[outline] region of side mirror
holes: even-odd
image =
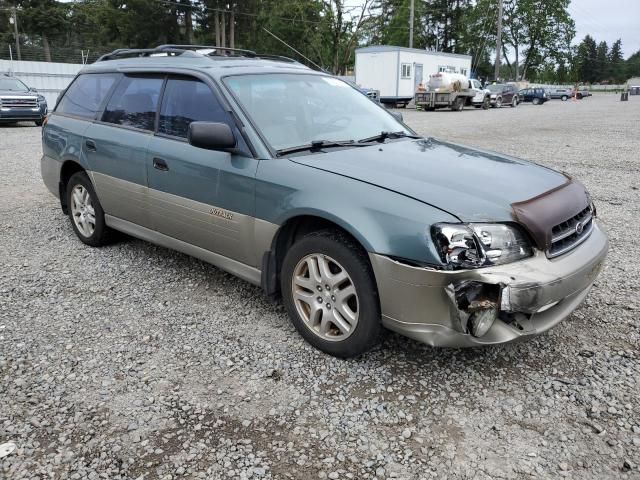
[[[401,112],[391,111],[391,115],[393,115],[398,121],[403,122],[403,116]]]
[[[195,121],[191,123],[188,130],[188,142],[195,147],[211,150],[225,150],[234,148],[236,145],[236,139],[229,125],[225,123]]]
[[[36,93],[37,93],[37,89],[32,87],[29,87],[29,91]]]

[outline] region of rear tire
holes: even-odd
[[[568,100],[568,96],[564,95],[561,97],[561,99],[563,102]]]
[[[326,230],[312,233],[297,241],[289,248],[283,263],[281,273],[281,288],[284,305],[295,328],[306,341],[316,348],[331,355],[342,358],[357,356],[371,349],[378,341],[382,328],[378,293],[372,270],[366,252],[348,236],[340,231]]]
[[[517,107],[518,105],[518,98],[514,96],[513,98],[510,106],[513,108]]]
[[[464,98],[458,96],[451,107],[452,112],[453,111],[462,111],[464,108],[464,102],[465,102]]]
[[[70,220],[75,233],[82,242],[93,247],[100,247],[109,243],[113,240],[113,231],[106,226],[103,210],[90,180],[85,172],[76,172],[69,180],[66,186],[66,198]]]

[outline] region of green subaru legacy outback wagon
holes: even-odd
[[[583,185],[565,174],[516,158],[419,136],[394,115],[343,81],[288,59],[229,49],[207,49],[196,46],[165,45],[150,50],[116,50],[81,71],[60,98],[43,129],[42,177],[49,190],[58,197],[79,240],[96,248],[110,242],[115,230],[197,257],[261,287],[271,299],[281,298],[296,329],[307,341],[324,352],[341,357],[355,356],[374,346],[384,327],[433,346],[465,347],[517,341],[544,332],[563,320],[584,300],[602,266],[609,244],[596,219],[596,209]]]

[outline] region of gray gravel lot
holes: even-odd
[[[472,350],[434,349],[391,334],[377,350],[359,359],[343,361],[319,353],[307,345],[292,329],[282,307],[267,303],[259,289],[192,258],[129,238],[105,249],[90,249],[75,238],[69,223],[39,179],[40,129],[29,125],[0,128],[0,441],[14,441],[18,450],[0,460],[0,478],[142,479],[161,478],[271,478],[528,479],[533,478],[612,479],[640,478],[640,268],[640,136],[640,97],[622,104],[616,96],[597,96],[578,102],[551,102],[543,106],[522,105],[515,109],[424,112],[404,111],[406,121],[420,133],[520,156],[565,171],[581,179],[591,191],[612,243],[608,263],[583,307],[549,333],[526,343]]]

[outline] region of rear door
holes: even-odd
[[[140,75],[133,74],[123,76],[111,96],[99,121],[94,122],[86,131],[83,148],[93,171],[93,179],[101,204],[107,214],[148,228],[152,227],[148,204],[146,161],[147,149],[154,132],[156,112],[165,75],[151,74]]]
[[[258,161],[246,154],[207,150],[191,146],[187,140],[189,124],[194,121],[224,122],[230,125],[238,141],[237,152],[249,151],[229,112],[224,108],[209,84],[198,78],[187,76],[170,76],[167,80],[161,105],[157,133],[150,141],[146,166],[149,185],[150,205],[155,229],[161,233],[255,267],[255,253],[252,247],[254,238],[255,178]]]

